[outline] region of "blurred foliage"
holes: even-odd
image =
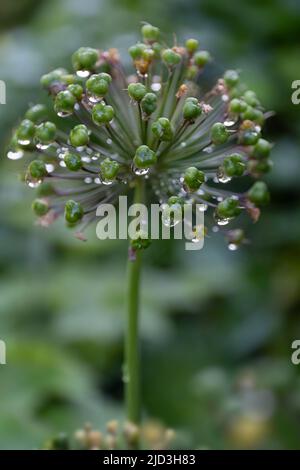
[[[71,432],[89,420],[99,429],[111,418],[123,419],[121,371],[124,291],[123,286],[127,247],[121,242],[99,242],[91,231],[89,243],[81,244],[60,224],[48,231],[35,227],[30,209],[31,192],[18,183],[16,163],[6,161],[4,147],[12,126],[16,124],[29,103],[48,99],[39,88],[39,76],[46,71],[68,63],[70,53],[82,44],[100,47],[121,45],[122,55],[136,38],[132,33],[141,20],[147,20],[159,26],[170,40],[175,29],[180,40],[194,35],[211,51],[219,68],[236,67],[242,69],[244,80],[257,91],[263,102],[276,113],[268,125],[268,135],[276,144],[273,154],[275,163],[274,171],[268,178],[272,194],[272,204],[255,227],[247,227],[251,243],[238,252],[229,253],[218,235],[208,237],[204,250],[190,255],[181,244],[155,241],[147,254],[143,288],[142,342],[143,364],[143,391],[146,415],[176,429],[182,448],[299,448],[300,428],[299,371],[290,361],[292,340],[300,336],[299,308],[300,304],[300,234],[299,173],[300,107],[291,104],[291,82],[300,77],[299,46],[300,3],[296,0],[251,0],[224,2],[213,0],[154,0],[150,2],[133,0],[43,0],[0,0],[0,78],[7,83],[7,106],[0,106],[1,171],[0,206],[1,215],[0,238],[0,337],[7,342],[7,365],[0,368],[0,445],[2,449],[38,448],[46,438],[60,431]]]

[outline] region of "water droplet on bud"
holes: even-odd
[[[25,180],[27,185],[31,188],[34,189],[38,187],[42,182],[42,180],[37,179],[33,179],[30,175],[26,176],[26,180]]]
[[[39,150],[45,150],[49,148],[50,146],[50,144],[45,144],[37,143],[36,146]]]
[[[81,78],[85,78],[89,77],[89,76],[91,72],[88,70],[77,70],[76,72],[77,76]]]
[[[18,139],[18,143],[21,145],[25,145],[25,146],[30,144],[31,141],[28,139]]]
[[[89,184],[91,184],[93,180],[91,177],[87,177],[85,178],[84,179],[84,183]]]
[[[238,245],[234,243],[229,243],[228,245],[228,249],[231,251],[236,251],[238,249]]]
[[[218,172],[217,176],[218,182],[223,183],[227,183],[231,181],[231,177],[230,177],[227,175],[226,174],[223,170],[224,169],[220,169]]]
[[[143,176],[148,174],[150,169],[151,168],[139,168],[134,165],[132,165],[132,171],[133,171],[135,175],[139,176]]]
[[[66,118],[72,115],[72,112],[68,112],[61,111],[57,112],[57,116],[62,118]]]
[[[20,159],[24,156],[24,152],[22,150],[18,150],[16,151],[9,151],[7,154],[7,158],[11,159],[12,160],[16,160]]]

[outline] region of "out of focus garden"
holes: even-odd
[[[87,243],[80,243],[59,221],[49,230],[36,226],[31,209],[32,191],[18,181],[18,170],[22,169],[22,161],[15,163],[7,159],[5,149],[12,130],[30,103],[48,102],[39,84],[40,75],[54,68],[68,65],[69,57],[79,46],[118,47],[125,58],[129,46],[137,40],[136,32],[142,19],[155,24],[172,39],[174,30],[181,41],[193,36],[213,55],[218,74],[229,68],[240,69],[243,80],[256,91],[266,107],[275,113],[266,125],[265,136],[275,144],[272,154],[274,169],[266,178],[271,192],[271,202],[255,225],[250,222],[247,227],[249,242],[235,252],[229,251],[221,235],[213,234],[206,238],[203,251],[189,252],[177,241],[154,241],[145,254],[142,295],[142,390],[145,412],[145,432],[154,447],[165,427],[175,430],[174,447],[192,449],[300,449],[300,367],[291,363],[291,341],[300,338],[300,107],[291,103],[291,83],[300,78],[299,46],[300,4],[295,0],[240,1],[194,0],[84,0],[0,0],[0,77],[7,85],[7,105],[0,105],[0,214],[0,338],[7,344],[7,364],[0,367],[0,449],[29,449],[42,447],[45,441],[61,432],[71,434],[88,422],[101,430],[110,419],[124,421],[122,370],[124,321],[123,314],[126,241],[99,242],[92,227]]]

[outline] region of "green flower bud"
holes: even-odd
[[[229,104],[229,112],[231,113],[238,114],[246,111],[247,107],[247,106],[246,102],[240,99],[236,98],[235,98],[231,100]]]
[[[204,182],[205,180],[205,176],[203,172],[199,170],[195,167],[190,167],[185,171],[184,178],[184,184],[186,187],[189,192],[197,191]]]
[[[81,147],[87,145],[89,141],[89,131],[88,129],[85,125],[81,124],[76,126],[71,130],[69,138],[70,142],[73,147]]]
[[[161,57],[161,53],[162,49],[163,46],[158,42],[156,42],[152,44],[152,48],[154,52],[155,58],[158,59]]]
[[[197,67],[201,68],[205,66],[207,63],[211,61],[211,56],[209,52],[204,50],[200,51],[199,51],[194,54],[194,63]]]
[[[77,84],[70,84],[67,88],[67,90],[71,92],[76,98],[79,102],[82,98],[83,92],[83,89],[81,85]]]
[[[227,70],[224,75],[224,81],[225,83],[228,88],[232,88],[236,86],[238,84],[239,80],[239,74],[237,71],[233,70]]]
[[[99,57],[99,54],[97,50],[89,47],[82,47],[72,54],[72,62],[74,70],[79,71],[89,71],[93,70]]]
[[[41,85],[45,88],[49,88],[52,85],[57,82],[61,82],[62,80],[63,75],[67,74],[67,72],[65,69],[59,68],[48,73],[43,75],[40,80]]]
[[[92,118],[94,122],[98,125],[108,124],[114,117],[114,111],[113,107],[109,105],[105,105],[104,103],[98,103],[93,107],[92,114]]]
[[[258,181],[253,184],[253,185],[249,190],[247,194],[249,200],[253,203],[258,206],[267,204],[270,200],[270,196],[266,183],[262,181]]]
[[[191,97],[186,99],[183,108],[183,116],[185,120],[194,120],[202,114],[202,109],[197,99],[195,98],[191,98]]]
[[[86,87],[89,93],[98,97],[102,97],[107,93],[109,88],[109,84],[107,80],[101,78],[101,74],[94,74],[88,79],[86,83]]]
[[[224,171],[227,176],[232,177],[237,176],[235,177],[241,176],[243,175],[246,168],[246,165],[243,160],[241,155],[237,153],[229,156],[224,159],[223,163],[223,167]]]
[[[193,54],[198,48],[199,44],[198,40],[194,39],[191,38],[186,41],[185,46],[187,50],[190,54]]]
[[[69,224],[73,225],[80,221],[82,218],[84,214],[83,208],[80,204],[73,200],[70,200],[66,202],[65,207],[65,219]]]
[[[29,173],[33,179],[41,179],[47,175],[47,170],[44,162],[40,160],[35,160],[31,162],[28,168]]]
[[[149,148],[149,147],[145,145],[142,145],[136,149],[136,152],[133,161],[134,164],[137,168],[144,169],[154,165],[157,161],[157,157],[154,151]]]
[[[146,94],[147,93],[147,89],[146,88],[143,84],[139,83],[132,83],[128,85],[128,93],[131,98],[137,101],[141,101]]]
[[[43,144],[48,144],[54,141],[56,136],[56,126],[53,122],[48,121],[39,125],[36,129],[36,131],[35,136],[37,140]]]
[[[217,122],[218,123],[214,123],[211,129],[211,139],[213,144],[218,145],[225,144],[228,140],[230,134],[229,133],[226,127],[223,123]]]
[[[259,106],[260,103],[255,92],[251,90],[247,90],[244,94],[243,97],[244,101],[250,106],[255,107]]]
[[[173,206],[171,205],[178,204],[182,205],[183,203],[183,199],[179,196],[173,196],[169,197],[168,201],[168,205]]]
[[[254,159],[249,160],[248,165],[248,170],[252,175],[257,176],[268,173],[273,167],[273,161],[268,158],[262,158],[264,159],[256,160],[252,160]]]
[[[27,110],[26,115],[25,113],[25,118],[35,123],[37,123],[41,121],[47,117],[48,113],[47,107],[45,105],[41,104],[36,104]]]
[[[66,165],[67,168],[71,171],[77,171],[81,169],[82,165],[81,157],[77,154],[67,152],[64,157],[64,161]]]
[[[229,245],[229,249],[235,250],[235,249],[245,241],[245,235],[243,230],[241,229],[235,229],[231,230],[226,233],[226,237]]]
[[[263,112],[257,109],[252,107],[253,106],[248,106],[246,110],[242,114],[241,116],[243,120],[250,120],[257,123],[261,125],[264,123],[264,117]]]
[[[169,119],[162,117],[157,120],[157,121],[153,123],[151,128],[154,135],[160,139],[162,141],[171,141],[174,135],[174,131]]]
[[[230,219],[239,215],[240,214],[242,209],[239,206],[239,200],[234,198],[235,197],[228,197],[218,204],[216,211],[217,216],[221,218],[222,219]]]
[[[142,53],[142,57],[145,61],[150,62],[154,59],[155,55],[155,53],[153,49],[151,48],[145,48]]]
[[[252,154],[255,158],[267,158],[270,154],[270,153],[272,146],[270,142],[264,139],[260,138],[254,147]]]
[[[143,43],[137,43],[129,48],[129,53],[133,60],[141,59],[143,51],[148,47]]]
[[[76,103],[76,97],[68,90],[63,90],[65,91],[60,91],[56,96],[54,106],[55,111],[59,114],[62,115],[67,114],[71,114],[73,111],[74,107]]]
[[[162,58],[165,63],[169,66],[174,66],[180,63],[181,59],[181,55],[171,49],[165,49],[162,53]]]
[[[156,94],[149,92],[151,93],[146,93],[142,100],[141,101],[141,107],[143,111],[145,114],[150,115],[156,110],[157,106],[157,98]]]
[[[257,143],[260,136],[260,133],[253,129],[254,130],[247,130],[242,133],[240,137],[240,140],[243,145],[254,145]]]
[[[20,124],[16,132],[16,134],[17,140],[19,144],[26,145],[30,144],[34,137],[35,136],[36,128],[33,122],[28,119],[24,119]]]
[[[137,231],[135,235],[135,238],[131,240],[131,246],[134,251],[143,250],[141,249],[146,249],[150,246],[151,242],[152,241],[148,238],[148,234],[145,231],[141,230],[139,231]]]
[[[145,41],[152,42],[157,41],[159,38],[160,33],[159,28],[155,27],[150,24],[144,24],[141,29],[141,32],[143,37]]]
[[[100,167],[100,177],[103,182],[112,182],[116,177],[120,169],[120,166],[118,162],[114,161],[109,158],[107,158],[101,162]]]
[[[49,210],[49,206],[47,201],[44,199],[42,199],[38,198],[40,199],[35,199],[32,204],[32,209],[36,215],[40,217],[45,215]]]

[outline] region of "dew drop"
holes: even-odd
[[[224,126],[229,127],[233,126],[234,125],[236,121],[235,120],[231,120],[229,119],[224,121]]]
[[[231,251],[236,251],[238,249],[238,245],[234,243],[229,243],[228,245],[228,249]]]
[[[25,146],[30,144],[31,141],[28,139],[18,139],[18,143],[21,145],[25,145]]]
[[[198,208],[199,212],[203,212],[207,211],[208,207],[208,205],[206,204],[201,204],[197,206],[199,207]]]
[[[213,146],[209,146],[205,148],[204,147],[203,152],[208,153],[212,153],[213,149]]]
[[[133,171],[135,175],[139,176],[143,176],[148,174],[150,169],[151,168],[139,168],[133,165],[132,166],[132,171]]]
[[[24,156],[24,152],[22,150],[19,150],[15,151],[9,151],[7,154],[7,158],[12,160],[16,160],[20,159]]]
[[[187,143],[186,145],[186,142],[183,142],[179,145],[183,148],[186,147]]]
[[[93,104],[94,104],[98,103],[102,101],[102,97],[97,96],[92,94],[88,94],[88,101]]]
[[[86,146],[78,146],[80,147],[76,147],[76,151],[78,151],[79,153],[83,153],[81,152],[86,151]]]
[[[93,180],[91,177],[87,177],[85,178],[84,179],[84,183],[89,184],[91,184]]]
[[[49,148],[50,146],[50,144],[44,144],[38,143],[37,142],[36,147],[41,150],[45,150]]]
[[[222,97],[222,101],[227,102],[229,101],[229,96],[225,94],[223,94]]]
[[[55,167],[53,164],[46,164],[45,166],[48,173],[50,173],[54,171]]]
[[[152,83],[151,88],[153,91],[158,92],[161,88],[161,84],[159,83]]]
[[[231,181],[231,177],[230,177],[227,175],[226,174],[221,168],[218,172],[217,176],[218,182],[223,183],[227,183]]]
[[[79,70],[77,71],[76,72],[77,76],[81,78],[85,78],[89,77],[90,73],[90,71],[88,70]]]
[[[228,224],[230,220],[229,218],[218,218],[217,220],[217,224],[220,226],[224,226]]]
[[[102,183],[100,178],[98,177],[94,179],[94,183],[98,185],[100,185]]]
[[[30,177],[26,177],[26,183],[30,188],[34,189],[38,187],[42,182],[42,180],[34,179]]]
[[[82,159],[82,161],[86,163],[90,163],[91,162],[91,158],[88,156],[83,156]]]
[[[58,113],[57,111],[57,116],[61,117],[62,118],[66,118],[72,115],[72,112],[68,112],[60,111]]]
[[[112,139],[108,138],[106,141],[107,144],[110,145],[112,144]]]
[[[59,163],[60,167],[65,168],[66,166],[66,164],[62,159]]]

